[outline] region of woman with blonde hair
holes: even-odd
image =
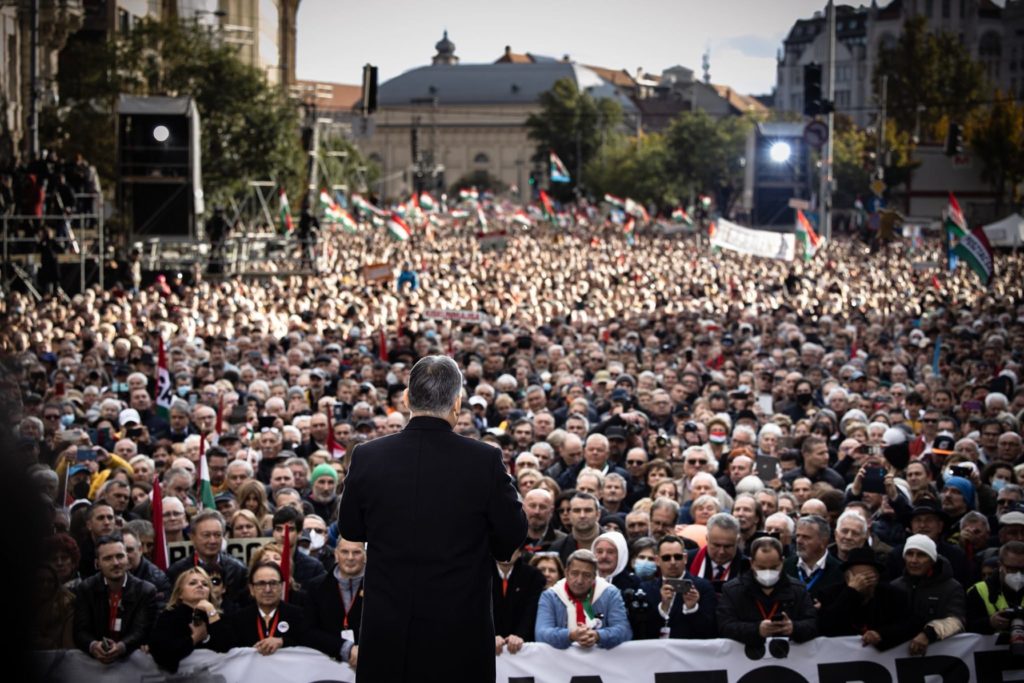
[[[157,617],[150,640],[150,653],[160,667],[176,673],[180,662],[196,648],[206,646],[220,629],[220,614],[212,598],[212,585],[209,575],[200,566],[184,570],[177,578],[166,607]]]
[[[255,514],[250,509],[242,509],[235,513],[229,522],[230,536],[233,539],[259,538],[261,535],[261,525]]]

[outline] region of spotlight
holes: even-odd
[[[789,160],[792,152],[790,145],[785,142],[780,141],[775,143],[770,147],[769,154],[772,161],[776,163],[784,163]]]
[[[153,129],[152,133],[153,137],[157,142],[162,143],[168,140],[170,133],[169,129],[163,125],[158,125]]]

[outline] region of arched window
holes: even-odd
[[[480,152],[475,155],[473,162],[478,165],[486,165],[490,163],[489,157],[486,153]]]

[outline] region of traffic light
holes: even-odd
[[[804,95],[804,114],[808,116],[815,116],[823,112],[822,91],[822,65],[815,63],[805,64],[803,73]]]
[[[962,125],[951,121],[948,128],[945,144],[945,155],[950,157],[962,154],[964,150],[963,132]]]
[[[378,68],[369,64],[365,64],[363,69],[362,92],[362,110],[364,116],[375,112],[377,105],[378,77]]]

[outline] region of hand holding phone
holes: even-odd
[[[675,592],[679,594],[685,594],[694,587],[692,581],[688,579],[670,578],[665,578],[664,583],[672,587]]]
[[[76,455],[76,460],[79,462],[85,462],[97,459],[97,452],[93,448],[87,447],[78,447]]]

